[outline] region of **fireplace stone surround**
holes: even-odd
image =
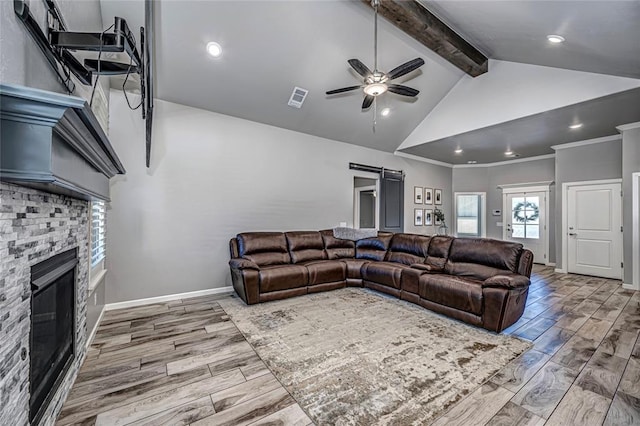
[[[78,258],[76,288],[75,337],[75,358],[40,422],[41,426],[53,424],[72,385],[86,354],[86,344],[87,332],[86,321],[89,275],[89,202],[6,183],[0,182],[0,408],[0,424],[29,425],[29,347],[31,304],[31,266],[69,249],[78,248]]]
[[[75,268],[74,358],[38,421],[38,425],[53,426],[86,355],[88,295],[90,266],[90,234],[89,201],[98,199],[109,201],[109,179],[117,174],[124,174],[125,170],[87,102],[83,99],[21,86],[0,84],[0,425],[29,426],[31,298],[31,267],[60,253],[71,250],[77,253],[77,264]]]

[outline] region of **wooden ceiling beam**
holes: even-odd
[[[488,71],[488,58],[479,51],[418,2],[413,0],[379,0],[378,13],[416,40],[471,76],[476,77]],[[365,3],[371,5],[371,0],[361,0]]]

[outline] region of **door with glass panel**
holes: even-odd
[[[534,263],[548,263],[546,249],[546,192],[517,192],[504,194],[504,239],[520,243],[526,248],[532,251],[534,255]]]

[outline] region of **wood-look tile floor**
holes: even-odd
[[[190,299],[106,312],[78,377],[58,419],[58,424],[139,425],[183,424],[206,425],[306,425],[312,422],[266,367],[216,301],[220,296]],[[553,269],[536,266],[523,318],[504,332],[532,341],[534,346],[499,372],[489,381],[464,398],[436,421],[437,425],[640,425],[640,293],[623,290],[619,281],[568,274],[556,274]]]
[[[106,312],[101,322],[83,365],[57,420],[58,425],[247,425],[307,425],[312,423],[302,409],[271,373],[215,300],[229,295],[194,298]]]
[[[640,425],[640,293],[622,289],[620,281],[569,274],[557,274],[553,269],[535,265],[526,308],[521,319],[503,332],[532,341],[534,346],[500,371],[489,381],[461,401],[436,421],[436,425],[581,425]]]

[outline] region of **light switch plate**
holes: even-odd
[[[501,227],[503,226],[503,222],[498,222],[497,221],[496,226]]]
[[[347,227],[347,222],[340,222],[339,225],[341,227]]]

